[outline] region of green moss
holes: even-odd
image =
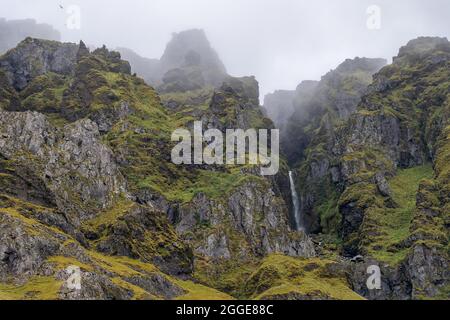
[[[64,91],[68,88],[69,79],[65,76],[50,72],[33,79],[30,83],[20,94],[22,100],[21,104],[23,109],[53,114],[61,112],[61,106]]]
[[[264,259],[260,266],[249,278],[246,283],[246,289],[248,294],[257,299],[272,299],[277,297],[288,298],[295,298],[299,297],[306,298],[346,300],[361,300],[362,298],[350,289],[343,273],[329,271],[334,262],[322,259],[313,258],[309,259],[298,259],[280,255],[271,255]]]
[[[159,192],[169,200],[184,203],[189,203],[196,194],[202,193],[213,199],[222,199],[224,194],[229,194],[231,191],[245,183],[253,181],[259,183],[259,184],[268,182],[266,180],[260,177],[246,174],[242,174],[240,168],[233,168],[227,172],[200,170],[195,170],[195,175],[190,179],[186,177],[182,177],[168,188],[163,187],[167,180],[165,181],[158,176],[151,176],[144,179],[138,186],[141,188],[150,188]]]
[[[132,300],[162,300],[161,298],[151,294],[142,288],[138,286],[132,284],[119,277],[115,277],[110,280],[116,285],[132,293]]]
[[[317,210],[320,218],[320,222],[323,233],[328,234],[337,235],[339,226],[341,221],[339,213],[337,193],[333,190],[330,192],[325,192],[324,197],[325,199],[317,206]]]
[[[416,195],[419,188],[419,183],[424,179],[428,179],[433,177],[433,170],[432,165],[426,165],[398,171],[397,175],[389,181],[392,192],[392,197],[396,204],[396,208],[374,207],[370,208],[366,213],[364,232],[374,235],[364,241],[367,246],[369,254],[378,260],[394,265],[400,263],[406,256],[409,251],[409,248],[402,248],[401,243],[407,239],[410,235],[411,224],[416,208]]]
[[[175,280],[175,283],[185,290],[187,293],[176,298],[178,300],[233,300],[233,297],[227,294],[206,286],[192,282],[193,281],[187,281]]]
[[[62,256],[54,256],[47,259],[47,262],[53,265],[56,269],[60,270],[64,270],[70,266],[77,266],[81,269],[85,271],[94,271],[94,267],[85,263],[83,263],[76,259],[72,257]]]
[[[0,300],[57,300],[59,291],[62,285],[62,282],[57,280],[52,277],[35,276],[33,277],[23,285],[5,284],[0,284]]]
[[[245,292],[244,285],[246,281],[259,265],[259,260],[254,258],[248,257],[249,259],[243,261],[239,259],[234,259],[218,261],[210,261],[209,259],[202,257],[198,257],[195,261],[195,269],[194,278],[205,285],[226,293],[237,299],[244,299],[249,297]],[[233,244],[235,240],[232,235],[229,239]]]
[[[130,200],[127,199],[122,195],[111,208],[100,213],[94,218],[83,223],[83,225],[87,228],[95,230],[102,226],[113,224],[117,221],[117,219],[129,212],[136,204]]]
[[[354,184],[347,188],[341,196],[339,200],[339,207],[351,203],[355,203],[358,208],[367,208],[373,206],[383,207],[383,203],[378,194],[377,187],[373,184],[366,182],[363,182]]]

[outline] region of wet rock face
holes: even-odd
[[[48,123],[44,115],[30,112],[22,113],[0,112],[0,137],[1,155],[7,159],[17,159],[17,161],[26,162],[26,155],[35,159],[34,165],[29,165],[29,169],[53,195],[57,206],[61,211],[67,213],[72,223],[76,225],[95,213],[98,208],[105,208],[111,205],[115,197],[126,190],[126,184],[113,159],[112,153],[109,149],[99,142],[99,134],[97,125],[89,120],[81,120],[71,125],[66,126],[64,132],[61,132]]]
[[[15,50],[11,50],[0,59],[0,67],[5,73],[10,83],[16,90],[20,91],[24,89],[31,80],[48,72],[52,72],[69,75],[73,73],[76,61],[76,57],[78,50],[78,46],[74,44],[61,44],[56,42],[26,38]]]
[[[446,256],[444,255],[435,248],[429,248],[424,245],[416,245],[405,264],[405,271],[413,286],[412,298],[418,298],[426,296],[433,297],[438,295],[442,287],[447,283],[450,278],[449,267],[449,262]]]
[[[343,266],[348,270],[347,274],[353,290],[362,296],[370,300],[410,300],[411,298],[412,286],[407,276],[404,272],[405,270],[401,268],[393,268],[386,265],[381,265],[376,261],[367,261],[362,263],[348,263]],[[368,268],[373,265],[380,266],[381,276],[380,278],[381,282],[381,289],[370,289],[367,285],[367,281],[370,275],[367,272]]]
[[[20,281],[32,281],[34,277],[50,277],[49,281],[65,281],[69,276],[63,267],[74,259],[87,265],[82,273],[83,291],[76,293],[61,284],[58,297],[69,299],[88,299],[94,297],[102,299],[130,299],[143,290],[150,295],[171,299],[185,293],[163,274],[169,274],[182,277],[192,274],[194,257],[190,243],[197,254],[208,258],[229,260],[239,256],[243,260],[250,255],[258,257],[275,252],[308,257],[314,255],[313,243],[303,234],[293,234],[289,228],[287,208],[274,182],[257,176],[254,172],[241,172],[245,176],[251,175],[256,181],[239,184],[224,196],[224,200],[206,197],[199,192],[194,200],[182,206],[170,201],[150,187],[147,178],[165,174],[172,179],[191,177],[193,173],[164,167],[170,143],[154,133],[161,129],[165,135],[170,127],[171,116],[161,107],[158,95],[141,80],[130,75],[129,65],[116,53],[103,48],[91,52],[83,45],[67,45],[31,39],[27,40],[5,57],[0,80],[7,84],[0,93],[2,103],[16,95],[20,106],[0,111],[0,210],[10,226],[14,218],[24,233],[12,235],[19,240],[1,247],[2,275],[25,272]],[[216,92],[214,103],[202,116],[214,118],[224,127],[271,127],[271,122],[263,117],[259,108],[259,89],[255,78],[229,78]],[[187,52],[185,69],[202,67],[204,58],[193,52]],[[14,64],[21,59],[43,62],[34,75],[25,64]],[[152,275],[127,269],[131,263],[155,270]],[[59,53],[72,48],[67,61],[58,60]],[[32,245],[28,258],[18,241]],[[116,266],[118,256],[124,257],[126,266]],[[166,214],[175,222],[178,234],[168,220]],[[17,229],[4,231],[6,235]],[[201,237],[198,242],[193,236]],[[117,274],[125,269],[125,274]]]
[[[14,286],[28,288],[27,297],[32,299],[34,294],[49,294],[49,292],[43,292],[41,287],[28,286],[29,282],[36,278],[43,285],[48,284],[47,291],[54,291],[52,299],[79,300],[128,300],[133,298],[150,299],[157,297],[172,299],[185,293],[183,289],[158,270],[153,267],[146,271],[139,268],[133,269],[128,264],[119,264],[126,273],[122,275],[120,270],[113,267],[118,265],[118,260],[98,254],[94,254],[82,247],[67,235],[56,229],[54,224],[44,225],[34,219],[34,213],[26,218],[21,215],[25,212],[35,210],[33,205],[21,208],[20,212],[10,208],[3,208],[0,204],[0,283],[10,282],[14,278]],[[75,289],[69,286],[69,280],[73,273],[66,268],[70,265],[82,266],[79,271],[81,288]],[[138,297],[135,291],[130,289],[130,284],[140,288],[143,293]],[[67,265],[59,265],[57,261],[68,261]],[[102,262],[107,260],[109,264]]]
[[[28,226],[18,219],[13,216],[9,216],[2,213],[0,216],[0,279],[4,283],[8,280],[8,276],[25,277],[35,272],[36,268],[40,266],[46,258],[54,254],[59,249],[58,239],[50,237],[44,235],[36,236],[31,235],[27,230]]]
[[[311,257],[315,255],[314,247],[310,239],[302,234],[296,234],[290,230],[287,209],[282,198],[276,196],[269,186],[263,184],[249,183],[239,187],[230,195],[226,201],[210,200],[204,195],[197,195],[191,204],[180,207],[176,222],[176,228],[179,233],[192,243],[197,252],[208,257],[219,259],[227,259],[235,257],[242,259],[249,255],[263,256],[272,253],[283,253],[293,256]],[[210,235],[201,232],[200,225],[209,225],[213,231]],[[190,237],[194,232],[194,238]]]
[[[418,245],[412,251],[406,260],[399,266],[390,266],[374,260],[361,263],[352,263],[345,265],[348,270],[349,280],[354,291],[371,300],[403,300],[420,299],[424,297],[434,297],[439,295],[441,289],[449,279],[448,268],[448,261],[435,249],[427,248],[426,246]],[[374,265],[381,267],[381,289],[368,289],[367,284],[367,280],[370,275],[367,272],[367,268]]]

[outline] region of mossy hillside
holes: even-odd
[[[5,110],[15,110],[20,109],[20,98],[15,89],[11,86],[9,81],[6,76],[3,70],[0,70],[0,110],[4,109]]]
[[[228,300],[232,298],[229,295],[188,280],[183,280],[164,274],[151,263],[146,263],[125,257],[110,257],[94,252],[89,253],[92,258],[94,263],[107,271],[112,272],[115,276],[113,281],[120,286],[133,292],[133,297],[137,299],[150,297],[158,299],[162,299],[163,298],[154,295],[137,286],[132,284],[124,279],[135,276],[143,276],[155,274],[161,275],[173,284],[182,288],[185,293],[175,298],[182,300]]]
[[[67,76],[50,72],[33,79],[24,90],[20,92],[20,97],[22,101],[22,109],[52,114],[53,113],[59,113],[60,111],[64,91],[68,88],[69,82],[69,77]]]
[[[236,78],[230,77],[224,81],[220,88],[216,89],[212,98],[208,112],[205,114],[206,118],[213,119],[213,124],[219,129],[223,131],[226,129],[271,129],[274,127],[272,121],[265,117],[259,104],[259,87],[258,83],[254,77],[248,77]]]
[[[278,254],[272,254],[262,260],[256,259],[244,262],[235,260],[225,261],[212,268],[207,260],[198,259],[195,276],[199,281],[239,299],[316,299],[357,300],[362,298],[351,290],[347,282],[344,271],[334,261],[320,258],[306,259],[289,257]]]
[[[423,152],[422,163],[427,160],[429,153],[434,154],[434,146],[436,142],[448,116],[445,106],[448,100],[450,71],[449,51],[444,52],[435,48],[424,52],[425,56],[421,59],[415,59],[414,55],[406,54],[395,60],[393,64],[384,68],[376,75],[374,86],[388,86],[387,90],[372,90],[363,100],[359,107],[359,112],[376,112],[372,116],[386,115],[384,117],[391,117],[399,121],[401,130],[400,149],[406,153],[412,142],[419,147],[419,152]],[[401,163],[402,166],[422,164],[415,159],[415,163]],[[406,131],[409,137],[404,137]],[[437,63],[432,61],[439,59]]]
[[[348,60],[343,63],[335,70],[324,76],[310,98],[304,99],[297,97],[297,110],[288,125],[289,139],[283,138],[283,145],[291,165],[297,170],[297,190],[304,200],[303,211],[309,231],[317,233],[322,232],[337,237],[341,222],[341,216],[338,209],[338,200],[344,188],[344,182],[332,180],[337,178],[332,176],[331,171],[337,172],[348,163],[349,166],[356,162],[360,166],[366,166],[365,172],[350,178],[359,181],[370,179],[376,172],[371,172],[373,165],[364,163],[369,159],[369,161],[384,161],[383,157],[378,155],[379,151],[371,150],[355,150],[354,154],[345,159],[340,159],[335,147],[346,128],[346,119],[355,111],[361,96],[372,81],[372,74],[378,70],[385,62],[381,60],[359,59],[354,60]]]
[[[448,215],[450,212],[450,125],[447,125],[443,131],[439,142],[437,146],[438,150],[436,161],[436,166],[437,180],[440,186],[440,196],[443,202],[443,212],[447,214],[446,221],[447,222],[449,221]]]
[[[175,112],[179,110],[183,111],[192,107],[209,106],[212,97],[214,93],[214,88],[207,86],[203,88],[196,90],[192,90],[184,92],[169,92],[160,94],[163,105]]]
[[[169,185],[165,184],[165,181],[157,180],[152,176],[148,177],[141,182],[139,186],[144,187],[148,186],[160,192],[166,199],[183,204],[188,203],[192,200],[194,196],[200,193],[205,194],[209,198],[215,200],[224,199],[224,195],[228,195],[236,188],[248,182],[254,181],[263,184],[268,182],[265,179],[254,175],[242,173],[242,168],[236,167],[232,167],[222,171],[198,170],[194,170],[190,173],[192,177],[187,176],[181,177],[174,182],[176,183]]]
[[[303,259],[295,258],[279,255],[271,255],[263,260],[261,264],[247,280],[245,284],[245,288],[247,296],[258,299],[273,299],[278,297],[286,299],[294,299],[298,298],[309,299],[357,300],[363,299],[350,289],[343,272],[340,272],[335,262],[316,258],[310,259]]]
[[[436,249],[445,255],[445,247],[448,246],[448,234],[445,223],[446,212],[441,210],[442,204],[439,194],[439,186],[435,179],[425,179],[421,181],[417,195],[417,203],[415,212],[411,223],[410,230],[411,234],[409,240],[415,245],[424,245],[427,247]]]
[[[349,167],[357,168],[349,181],[356,185],[348,187],[341,200],[350,195],[355,199],[359,199],[356,210],[362,210],[364,217],[363,228],[357,232],[363,236],[362,247],[378,259],[395,265],[399,264],[407,255],[411,244],[409,239],[441,239],[445,236],[437,217],[425,219],[415,205],[416,195],[422,178],[433,178],[434,174],[430,166],[421,166],[431,158],[435,163],[436,175],[439,176],[439,150],[445,150],[445,135],[443,131],[448,120],[449,64],[448,60],[449,52],[435,49],[423,51],[424,57],[416,60],[415,55],[405,54],[391,65],[384,68],[375,76],[374,88],[363,98],[356,116],[349,121],[350,125],[357,117],[364,117],[360,122],[375,123],[381,119],[394,119],[400,125],[399,148],[394,152],[400,152],[400,157],[396,158],[395,153],[388,152],[393,146],[381,141],[377,147],[387,164],[391,161],[401,168],[411,168],[406,171],[400,170],[390,183],[393,190],[392,200],[382,197],[373,186],[368,189],[363,187],[359,181],[364,180],[380,170],[390,176],[396,171],[383,164],[383,160],[370,166],[374,169],[369,170],[365,167],[358,166],[358,160]],[[364,165],[373,157],[362,155],[359,159],[366,159]],[[417,228],[410,224],[413,219],[418,221]],[[342,159],[346,161],[349,156],[353,157],[354,153],[345,155]],[[435,196],[430,196],[428,200],[432,203]],[[355,242],[360,236],[356,233],[354,238]],[[400,181],[400,186],[396,187],[396,181]],[[416,153],[410,153],[416,148]]]
[[[173,272],[174,265],[178,266],[177,272],[181,273],[191,272],[192,254],[190,248],[185,244],[181,240],[168,220],[165,213],[142,206],[123,197],[113,206],[113,207],[100,213],[94,218],[84,222],[81,228],[82,232],[90,239],[90,246],[105,254],[116,255],[124,255],[147,262],[153,262],[163,269],[167,266],[168,272]]]
[[[261,185],[266,185],[266,180],[237,168],[214,168],[215,171],[202,170],[191,166],[175,166],[170,160],[171,149],[174,143],[170,142],[171,131],[181,126],[189,127],[189,123],[205,114],[214,115],[205,104],[207,91],[198,93],[204,101],[199,105],[195,98],[186,93],[181,99],[191,99],[193,106],[185,105],[172,112],[164,108],[157,93],[140,79],[117,69],[109,53],[104,48],[101,52],[85,53],[78,57],[73,76],[65,84],[59,83],[54,85],[62,95],[60,110],[41,110],[52,117],[52,121],[62,124],[88,117],[99,124],[103,142],[111,147],[117,158],[122,173],[128,181],[128,190],[140,200],[145,201],[141,196],[160,195],[171,202],[183,204],[189,203],[196,194],[202,193],[212,199],[224,200],[234,189],[247,182],[256,182]],[[83,231],[94,239],[91,244],[97,248],[108,248],[112,240],[112,230],[120,229],[129,217],[134,208],[122,208],[121,199],[115,208],[98,213],[97,218],[83,224]],[[163,221],[155,218],[156,233],[144,233],[139,241],[125,241],[134,257],[138,256],[149,262],[152,256],[169,257],[171,250],[167,248],[167,243],[175,243],[178,247],[178,241],[163,236],[163,232],[169,232],[168,221]],[[242,105],[246,92],[255,89],[235,84],[240,93],[231,94],[226,106],[227,117],[223,117],[223,123],[231,123],[237,116],[238,108]],[[269,127],[255,105],[245,105],[245,119],[251,126]],[[59,80],[49,74],[48,77],[36,80],[36,87],[42,81]],[[187,107],[194,111],[192,115],[186,113]],[[51,98],[49,96],[32,98]],[[103,126],[105,119],[108,126]],[[30,86],[30,96],[33,91]]]
[[[179,166],[172,163],[170,157],[172,143],[159,140],[152,135],[130,131],[120,132],[120,123],[112,131],[105,136],[105,140],[117,154],[123,155],[122,171],[128,180],[130,190],[137,193],[144,190],[149,190],[164,196],[168,201],[183,203],[190,202],[196,194],[203,193],[212,198],[219,198],[233,190],[247,181],[256,181],[263,180],[254,175],[242,173],[241,167],[220,168],[216,171],[197,169],[192,166]]]
[[[102,139],[118,156],[122,171],[129,182],[129,186],[132,192],[148,189],[154,192],[166,195],[169,200],[187,202],[196,192],[203,192],[215,196],[229,188],[229,181],[236,178],[236,174],[224,175],[214,181],[218,186],[217,191],[212,184],[208,186],[205,180],[215,176],[203,171],[173,165],[170,160],[170,152],[173,145],[170,141],[171,132],[176,128],[187,125],[206,111],[212,95],[212,90],[206,87],[197,92],[171,93],[166,94],[166,100],[174,100],[183,104],[178,112],[170,113],[161,105],[161,101],[154,89],[146,85],[143,80],[131,75],[127,67],[127,63],[121,60],[119,55],[104,48],[98,49],[89,54],[86,48],[83,52],[79,51],[73,74],[58,74],[50,72],[43,75],[37,75],[21,94],[25,110],[34,110],[46,113],[55,125],[60,126],[83,117],[88,117],[102,125],[106,120],[110,122],[111,127]],[[200,114],[187,115],[186,111],[189,105],[199,109]],[[198,188],[193,187],[183,192],[193,179]],[[120,115],[124,103],[129,107]],[[259,119],[259,114],[254,114],[251,119]],[[242,92],[250,90],[244,86]],[[235,99],[229,103],[238,103]]]
[[[432,49],[426,52],[426,59],[411,59],[407,57],[384,68],[375,76],[375,81],[359,105],[356,114],[343,124],[334,124],[334,134],[329,139],[320,135],[328,130],[316,130],[313,136],[315,142],[313,150],[306,149],[304,161],[299,172],[300,180],[307,181],[312,164],[326,163],[340,170],[340,185],[335,185],[338,198],[339,215],[349,214],[348,209],[354,213],[351,219],[361,216],[362,221],[361,230],[358,225],[353,225],[357,230],[351,234],[345,233],[343,246],[348,247],[357,246],[367,254],[367,249],[381,260],[396,264],[406,257],[409,245],[405,244],[405,240],[416,235],[408,228],[416,211],[414,202],[420,179],[409,183],[415,190],[408,193],[386,197],[382,196],[376,182],[381,174],[388,178],[397,175],[396,167],[407,168],[418,166],[420,171],[424,163],[434,159],[442,139],[441,134],[448,118],[448,112],[449,66],[446,52]],[[376,123],[399,124],[399,145],[394,147],[389,141],[390,137],[381,137],[379,142],[348,145],[346,137],[359,135],[351,130],[365,130],[359,126],[366,123],[369,130]],[[308,211],[317,215],[318,208],[334,208],[334,204],[318,201]],[[300,190],[310,189],[319,180],[315,179],[313,183],[305,183],[309,187],[301,189],[304,182],[298,184]],[[319,184],[324,190],[328,190],[329,179],[325,179]],[[342,156],[335,156],[340,147],[344,151]],[[440,231],[429,231],[439,238]],[[401,175],[393,179],[402,179],[403,171],[399,171]],[[416,176],[412,168],[411,177]],[[329,150],[330,143],[335,149]],[[398,223],[400,228],[393,230]],[[375,242],[372,237],[380,240]]]
[[[80,58],[76,66],[74,79],[71,85],[64,93],[63,114],[70,120],[77,118],[89,116],[95,119],[98,113],[102,111],[113,110],[118,108],[124,103],[128,104],[135,121],[150,129],[159,130],[164,129],[168,130],[167,121],[167,116],[154,89],[146,85],[144,81],[125,72],[119,72],[112,61],[105,56],[94,51],[93,53]],[[155,127],[148,127],[148,125],[158,125]],[[126,63],[120,60],[120,63]],[[148,121],[151,117],[152,121]],[[112,119],[116,121],[120,119]]]
[[[288,127],[289,137],[282,140],[290,164],[294,167],[299,167],[309,154],[318,152],[321,147],[317,147],[320,143],[329,142],[333,135],[333,131],[354,112],[361,96],[372,81],[372,74],[381,68],[386,63],[381,59],[374,59],[356,58],[353,60],[347,60],[334,70],[325,75],[314,90],[314,93],[307,97],[299,96],[294,99],[295,107],[296,111],[288,123]]]
[[[147,300],[164,299],[163,297],[150,293],[143,288],[131,283],[125,279],[129,277],[138,276],[146,277],[155,274],[161,275],[169,281],[182,289],[185,293],[175,298],[179,300],[229,300],[233,298],[226,294],[193,282],[192,281],[182,280],[165,275],[152,265],[121,257],[107,257],[92,253],[92,265],[87,265],[73,258],[63,257],[52,257],[48,259],[48,264],[53,265],[55,272],[64,270],[69,266],[77,266],[81,268],[81,272],[92,272],[101,270],[110,274],[112,283],[129,292],[131,299],[136,300]],[[25,284],[4,283],[0,283],[0,299],[5,300],[58,300],[65,281],[59,280],[52,276],[33,276]]]
[[[392,191],[392,199],[395,203],[395,207],[378,206],[372,205],[366,212],[361,232],[365,235],[361,245],[367,253],[379,261],[385,262],[391,265],[397,265],[404,260],[409,251],[409,247],[403,245],[410,235],[411,226],[416,209],[416,196],[419,189],[419,185],[422,180],[432,178],[434,174],[431,165],[426,165],[407,169],[399,170],[396,176],[388,182]],[[376,204],[380,205],[379,200]]]
[[[42,237],[55,239],[59,237],[65,237],[65,233],[57,227],[45,222],[52,219],[52,216],[58,215],[54,208],[47,207],[10,196],[6,194],[0,193],[0,210],[5,216],[3,217],[15,219],[19,223],[32,235],[42,235]],[[39,220],[39,223],[35,222]]]
[[[360,201],[358,188],[366,184],[370,184],[374,182],[377,172],[385,172],[388,174],[395,172],[394,164],[379,150],[375,148],[367,146],[362,149],[353,148],[353,152],[345,154],[343,157],[331,156],[327,149],[327,143],[323,142],[315,145],[306,151],[306,158],[297,170],[297,177],[296,179],[298,191],[308,199],[303,209],[309,226],[311,231],[337,236],[341,227],[341,215],[339,211],[340,206],[355,200],[364,207],[367,199],[364,194]],[[342,172],[339,178],[340,181],[334,181],[330,173],[331,170],[340,171]],[[357,187],[348,189],[344,195],[345,185],[351,185],[357,183]]]
[[[0,299],[13,300],[52,300],[59,299],[65,283],[61,276],[61,272],[70,266],[79,266],[82,272],[105,274],[112,279],[112,283],[125,290],[129,293],[130,298],[137,299],[164,299],[128,281],[129,277],[149,277],[157,275],[162,277],[172,284],[181,288],[183,292],[177,299],[231,299],[231,297],[218,291],[190,281],[181,280],[165,274],[152,264],[125,257],[111,257],[92,250],[85,249],[72,237],[52,226],[47,226],[36,220],[26,207],[36,210],[50,210],[15,198],[2,196],[0,214],[0,220],[5,218],[23,225],[30,237],[38,237],[44,239],[52,239],[51,241],[58,242],[60,255],[49,255],[42,264],[42,270],[46,270],[43,274],[38,267],[31,276],[18,279],[11,279],[6,282],[0,283]]]
[[[193,121],[217,114],[209,105],[214,92],[207,87],[193,92],[177,93],[167,93],[162,95],[162,103],[167,104],[176,102],[176,106],[168,110],[164,109],[164,116],[156,114],[148,114],[143,118],[133,114],[114,125],[110,132],[105,135],[105,140],[117,154],[123,155],[122,169],[130,184],[130,189],[137,193],[147,190],[161,195],[171,202],[189,203],[196,194],[203,193],[209,197],[215,199],[223,197],[237,187],[248,181],[258,180],[258,177],[244,172],[241,167],[228,167],[218,166],[211,171],[198,168],[194,166],[178,166],[171,163],[170,158],[171,149],[176,144],[170,141],[171,131],[180,127],[191,128]],[[258,108],[248,106],[243,112],[250,121],[250,125],[258,127],[270,127],[260,112]],[[228,99],[224,108],[226,114],[233,113],[232,119],[236,119],[237,115],[234,113],[245,98],[235,92],[227,94]],[[221,121],[222,125],[232,128],[230,117],[223,116]],[[152,99],[152,105],[160,105],[159,98]]]
[[[417,200],[418,203],[416,213],[411,228],[411,235],[412,239],[416,240],[416,245],[423,245],[430,249],[433,248],[448,260],[449,252],[449,231],[448,227],[450,219],[450,169],[449,165],[450,155],[450,126],[447,125],[442,132],[436,144],[436,148],[437,152],[435,166],[435,179],[425,180],[421,182]],[[447,103],[447,111],[449,106]]]
[[[193,275],[196,280],[205,285],[226,293],[237,299],[244,299],[249,298],[244,289],[244,285],[246,281],[250,276],[256,270],[260,263],[260,259],[251,257],[245,261],[234,259],[218,261],[213,261],[207,258],[198,256],[195,262],[195,271]]]

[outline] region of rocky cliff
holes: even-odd
[[[353,82],[354,95],[344,97],[339,91],[330,99],[316,102],[313,109],[321,125],[311,128],[311,112],[307,113],[301,121],[296,123],[300,133],[297,137],[302,142],[288,145],[288,149],[297,146],[290,161],[297,164],[298,186],[302,199],[302,211],[312,233],[318,233],[324,247],[336,242],[341,254],[350,257],[361,255],[366,257],[366,263],[355,268],[361,272],[352,270],[353,278],[360,282],[363,270],[370,264],[383,264],[383,290],[371,292],[362,286],[355,285],[355,290],[366,297],[377,299],[390,298],[404,299],[447,296],[449,276],[448,269],[448,183],[445,159],[448,147],[449,43],[445,38],[420,38],[410,42],[402,48],[392,64],[385,67],[375,74],[372,83],[366,72],[365,82]],[[355,72],[347,61],[344,70]],[[331,74],[324,79],[334,79]]]
[[[172,130],[181,127],[190,127],[194,120],[203,120],[205,125],[221,128],[272,128],[271,121],[263,117],[259,104],[258,84],[254,78],[229,78],[216,89],[170,94],[180,103],[171,109],[167,107],[170,96],[160,98],[156,91],[131,73],[130,64],[122,59],[120,55],[103,47],[90,52],[82,42],[78,45],[27,38],[15,48],[0,58],[1,81],[0,138],[0,224],[2,239],[0,246],[0,298],[63,299],[226,298],[231,296],[199,284],[204,283],[231,292],[214,283],[215,276],[203,277],[232,262],[239,266],[249,263],[257,263],[262,257],[273,254],[310,257],[315,255],[314,247],[308,236],[290,231],[288,207],[275,180],[259,176],[259,170],[250,166],[217,167],[175,166],[170,160]],[[74,265],[81,268],[83,289],[74,291],[65,283],[71,274],[66,268]]]
[[[156,90],[131,72],[132,67],[120,54],[103,47],[90,52],[82,42],[74,44],[28,38],[0,58],[0,299],[299,299],[447,299],[449,290],[448,245],[450,201],[449,156],[449,71],[450,43],[444,38],[418,38],[402,48],[392,64],[384,67],[385,60],[360,58],[348,60],[317,82],[302,82],[293,98],[293,114],[283,130],[282,142],[288,158],[281,157],[279,174],[261,177],[258,165],[176,165],[171,162],[172,132],[179,128],[192,129],[195,121],[202,121],[204,129],[275,128],[260,106],[258,81],[253,77],[229,77],[201,31],[192,31],[174,36],[161,62],[165,71]],[[293,170],[308,234],[293,231],[288,171]],[[379,265],[382,273],[382,290],[368,290],[366,270],[369,265]],[[75,266],[81,269],[82,289],[73,289],[68,281]]]

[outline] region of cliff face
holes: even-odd
[[[102,47],[90,53],[83,43],[76,45],[28,38],[0,59],[2,89],[0,93],[0,228],[2,232],[0,274],[0,297],[19,298],[35,292],[30,298],[87,298],[110,299],[195,297],[202,294],[225,298],[230,296],[180,279],[193,278],[194,265],[198,274],[205,274],[232,261],[243,264],[273,253],[309,257],[314,255],[313,243],[305,234],[298,234],[290,231],[288,208],[274,179],[259,176],[259,168],[250,166],[216,167],[175,166],[170,159],[172,131],[180,127],[190,128],[194,120],[203,120],[205,125],[220,128],[272,128],[272,123],[263,116],[259,106],[257,81],[253,78],[229,78],[217,89],[168,94],[162,98],[142,80],[132,75],[130,65],[117,53]],[[70,274],[64,269],[70,265],[81,266],[84,289],[75,292],[64,285]],[[180,102],[174,108],[167,108],[171,99]]]
[[[445,248],[448,244],[448,181],[446,166],[441,160],[447,156],[448,144],[449,69],[450,45],[446,39],[436,38],[420,38],[410,42],[402,49],[392,65],[383,69],[376,76],[368,94],[362,100],[357,112],[344,130],[344,142],[339,137],[337,145],[343,154],[342,168],[346,168],[342,176],[346,188],[339,204],[343,217],[342,229],[347,249],[357,248],[379,259],[399,264],[410,282],[412,297],[437,296],[448,289],[448,253]],[[371,151],[377,154],[371,164],[369,159],[356,155]],[[361,207],[358,203],[363,193],[372,199]],[[386,213],[390,214],[391,221],[382,218]],[[404,229],[402,235],[397,233],[399,229]],[[405,219],[396,223],[397,219]]]
[[[353,60],[347,60],[336,69],[324,76],[320,82],[305,81],[298,86],[293,104],[294,112],[281,134],[282,148],[291,166],[297,169],[294,173],[299,189],[301,211],[307,231],[314,233],[324,231],[328,233],[336,233],[339,216],[334,210],[337,200],[335,195],[339,192],[332,183],[336,173],[333,167],[333,146],[338,128],[346,122],[348,118],[355,110],[372,79],[372,75],[384,65],[385,61],[381,59],[357,58]]]
[[[205,129],[272,129],[274,125],[260,108],[258,83],[254,77],[233,78],[227,75],[197,31],[174,37],[165,55],[166,81],[157,91],[131,73],[131,67],[119,54],[104,47],[90,52],[82,42],[78,45],[28,38],[0,58],[0,299],[193,299],[197,298],[292,299],[395,299],[448,298],[448,233],[450,205],[449,151],[450,135],[449,72],[450,44],[445,38],[418,38],[402,48],[392,64],[381,69],[384,60],[359,58],[346,61],[318,82],[303,82],[293,98],[293,115],[281,133],[289,162],[281,157],[277,176],[261,176],[258,165],[176,165],[171,162],[172,132],[179,128],[192,129],[195,121],[202,121]],[[301,210],[310,235],[292,230],[288,171],[293,169],[301,201]],[[368,290],[366,269],[371,265],[382,267],[382,290]],[[66,285],[71,273],[66,268],[75,265],[81,268],[82,290],[75,290]],[[214,70],[223,75],[221,82],[213,84],[206,70]],[[210,58],[205,60],[189,53],[196,48]],[[186,75],[188,82],[178,75],[192,69],[196,75]],[[199,86],[184,87],[200,79]],[[185,54],[171,55],[184,47]]]
[[[367,262],[360,270],[368,265],[384,263],[382,270],[384,277],[383,290],[376,293],[355,285],[358,292],[372,298],[401,298],[444,297],[448,289],[448,235],[448,177],[443,160],[447,155],[448,144],[449,54],[449,41],[439,38],[418,38],[402,48],[392,64],[381,69],[374,77],[373,83],[366,89],[357,84],[357,92],[363,93],[357,106],[345,99],[334,110],[339,118],[348,120],[339,123],[326,116],[322,116],[320,125],[313,136],[312,146],[304,152],[304,160],[300,160],[297,172],[300,181],[299,187],[303,205],[302,211],[306,216],[311,231],[335,236],[343,241],[341,253],[348,256],[365,255]]]
[[[325,130],[333,126],[335,122],[343,122],[355,111],[358,104],[367,87],[372,82],[372,75],[385,65],[386,61],[382,59],[355,58],[354,60],[347,60],[340,65],[334,70],[323,76],[319,83],[308,81],[304,82],[298,86],[293,104],[293,108],[294,112],[288,122],[284,131],[285,133],[282,143],[289,162],[294,164],[297,162],[306,158],[307,151],[311,145],[317,144],[311,141],[316,138],[316,131]]]

